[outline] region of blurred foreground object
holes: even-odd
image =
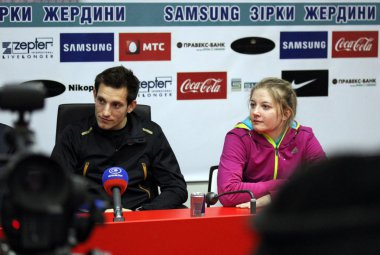
[[[0,220],[5,236],[5,240],[1,240],[0,254],[35,255],[66,255],[71,254],[71,248],[84,241],[88,238],[95,224],[103,222],[102,211],[104,207],[97,205],[102,202],[87,192],[90,182],[80,176],[75,176],[61,167],[50,157],[39,152],[34,147],[34,134],[28,126],[32,111],[44,108],[45,89],[43,83],[37,82],[28,86],[22,85],[7,85],[0,88],[0,108],[18,113],[18,118],[15,122],[14,127],[7,135],[7,141],[15,150],[14,154],[4,157],[6,164],[0,173]],[[78,213],[81,208],[85,208],[87,213]],[[25,113],[29,114],[29,119],[25,119]]]
[[[380,156],[360,156],[348,155],[336,157],[321,163],[302,167],[301,171],[297,172],[283,188],[270,206],[261,212],[254,221],[255,229],[261,236],[262,241],[256,253],[257,255],[272,254],[292,255],[303,254],[380,254],[380,194],[378,190],[380,186]]]

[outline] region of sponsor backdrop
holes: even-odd
[[[111,66],[122,65],[133,70],[141,81],[138,103],[152,105],[152,119],[161,125],[177,156],[187,181],[207,180],[209,166],[218,164],[226,132],[248,115],[249,90],[261,79],[268,76],[283,77],[291,82],[299,97],[299,106],[296,119],[304,125],[311,126],[329,155],[347,150],[370,152],[378,151],[380,142],[379,85],[380,66],[378,50],[380,1],[356,1],[344,2],[302,1],[221,2],[130,2],[126,1],[113,3],[105,2],[93,3],[30,3],[26,4],[0,3],[0,85],[43,79],[56,81],[63,84],[63,93],[46,99],[45,108],[31,115],[31,127],[36,131],[37,147],[49,154],[54,145],[57,107],[60,103],[92,102],[93,82],[96,74]],[[0,110],[0,121],[11,126],[16,118],[16,114]]]

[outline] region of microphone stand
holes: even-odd
[[[122,214],[121,199],[121,193],[119,187],[116,187],[112,188],[114,207],[114,216],[113,221],[116,222],[120,222],[125,221],[125,220]]]

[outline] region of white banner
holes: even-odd
[[[92,86],[96,75],[107,68],[118,65],[132,69],[141,81],[138,103],[152,105],[152,119],[161,125],[177,157],[186,180],[191,181],[207,180],[209,166],[218,164],[225,135],[237,123],[248,115],[249,90],[258,81],[267,76],[281,77],[292,82],[299,96],[299,105],[296,118],[301,124],[312,127],[323,147],[329,155],[345,151],[368,152],[379,151],[380,133],[376,130],[380,123],[378,109],[380,65],[378,51],[379,13],[380,5],[378,1],[364,3],[360,1],[345,2],[311,3],[298,1],[282,3],[265,2],[255,3],[241,2],[215,2],[205,3],[187,2],[171,3],[157,1],[153,3],[123,1],[115,4],[106,2],[65,4],[42,3],[24,4],[0,3],[0,85],[43,79],[57,81],[65,85],[65,91],[58,96],[45,99],[45,109],[33,113],[30,127],[36,132],[37,146],[49,154],[54,146],[57,108],[61,103],[92,102]],[[13,126],[17,114],[0,110],[0,122]]]

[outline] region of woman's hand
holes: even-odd
[[[264,196],[257,199],[256,202],[256,207],[262,207],[266,206],[271,203],[271,198],[270,194],[268,194]],[[236,207],[241,208],[250,208],[250,202],[245,202],[247,203],[244,203],[236,205]]]

